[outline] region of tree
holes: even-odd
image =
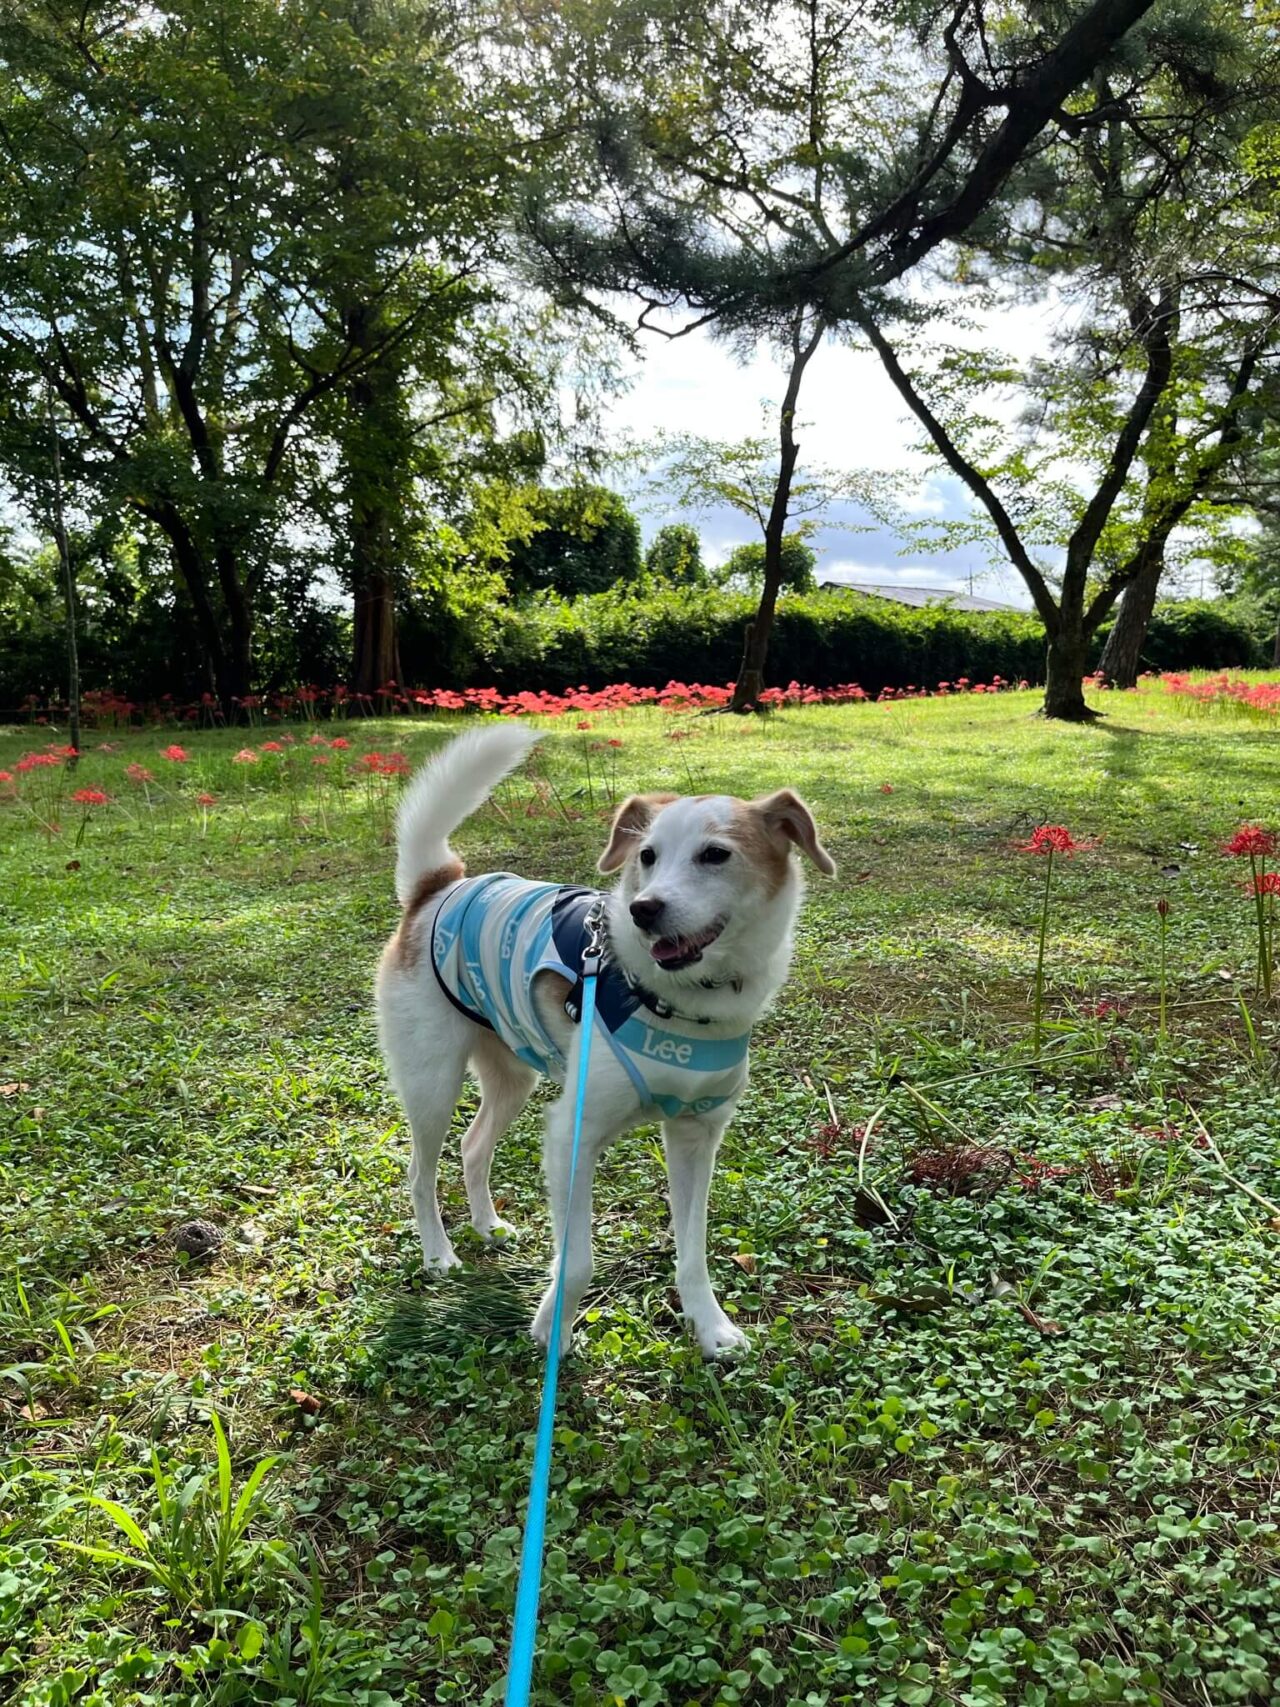
[[[808,346],[797,345],[788,390],[779,414],[779,451],[760,435],[730,443],[686,434],[658,440],[649,453],[657,468],[652,478],[665,500],[698,511],[724,504],[756,523],[763,537],[759,546],[741,548],[752,553],[751,566],[759,565],[759,605],[744,637],[744,651],[731,707],[742,712],[754,708],[765,685],[765,662],[778,597],[784,588],[812,584],[813,553],[802,543],[819,515],[838,499],[861,493],[860,480],[817,465],[798,472],[799,444],[795,434],[795,406],[805,365],[816,347],[812,340]]]
[[[869,7],[858,0],[738,0],[693,9],[667,3],[643,11],[605,0],[584,10],[588,27],[562,49],[574,100],[566,116],[582,141],[577,168],[534,202],[530,228],[547,277],[562,294],[603,307],[603,293],[628,292],[642,304],[638,325],[683,337],[702,325],[742,344],[764,337],[786,353],[787,377],[779,415],[778,466],[760,605],[747,637],[734,705],[740,710],[759,694],[780,580],[779,545],[786,530],[789,476],[797,457],[793,426],[803,372],[825,335],[853,321],[866,294],[902,278],[933,252],[991,216],[1012,174],[1046,127],[1055,135],[1075,119],[1064,106],[1151,7],[1151,0],[1105,0],[1072,8],[1008,7],[989,25],[985,0],[927,9],[907,0]],[[693,315],[671,329],[662,316],[687,309]],[[545,34],[538,31],[535,52],[545,56]]]
[[[1272,390],[1280,248],[1259,212],[1266,186],[1245,144],[1280,90],[1274,47],[1224,8],[1208,18],[1198,13],[1178,52],[1131,60],[1123,87],[1099,73],[1088,113],[1039,162],[1027,194],[1028,221],[997,236],[977,262],[1004,262],[1020,251],[1077,293],[1077,324],[1061,339],[1058,359],[1020,372],[965,351],[945,351],[931,378],[907,371],[885,329],[895,320],[919,324],[918,308],[882,296],[859,307],[858,324],[925,432],[929,446],[975,497],[999,546],[1028,586],[1049,638],[1045,714],[1077,721],[1090,716],[1080,684],[1091,639],[1126,587],[1136,592],[1129,619],[1112,639],[1111,664],[1118,680],[1132,681],[1163,564],[1179,529],[1208,517],[1224,476],[1249,442],[1251,416]],[[990,398],[1010,381],[1026,386],[1033,428],[1011,445],[993,416]],[[1056,552],[1061,566],[1051,570],[1042,548]]]
[[[512,170],[508,142],[485,120],[486,102],[452,67],[466,40],[467,20],[440,5],[341,3],[318,13],[298,0],[96,1],[70,12],[52,0],[22,0],[0,20],[0,462],[19,486],[47,447],[40,393],[52,384],[65,425],[61,448],[67,480],[88,508],[129,511],[165,537],[199,630],[212,686],[228,707],[252,686],[255,609],[278,540],[323,508],[334,461],[319,431],[326,411],[346,410],[338,459],[352,523],[351,582],[368,586],[400,549],[385,505],[372,501],[367,470],[386,472],[407,431],[406,393],[420,383],[457,391],[454,353],[463,333],[493,300],[483,269],[495,246]],[[404,495],[397,469],[389,484],[393,504]]]
[[[653,577],[676,584],[699,585],[706,581],[707,573],[701,557],[701,544],[698,531],[687,523],[671,523],[659,529],[645,555],[645,570]]]
[[[781,550],[781,587],[790,592],[807,592],[815,590],[817,554],[800,533],[792,533],[783,538]],[[762,586],[765,575],[765,548],[761,542],[751,542],[736,547],[716,573],[716,579],[724,585],[742,585],[756,591]]]
[[[517,596],[550,589],[565,597],[603,591],[620,583],[635,581],[642,569],[640,525],[621,497],[604,487],[583,483],[564,487],[535,489],[529,496],[527,532],[510,541],[503,572],[508,589]]]

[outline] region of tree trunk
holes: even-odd
[[[782,550],[799,447],[793,429],[800,387],[806,366],[819,345],[826,325],[820,316],[809,339],[803,343],[804,315],[796,319],[792,331],[792,362],[779,420],[780,466],[765,527],[764,573],[761,594],[755,617],[745,630],[743,655],[730,709],[739,713],[755,711],[765,684],[765,667],[782,579]]]
[[[1273,666],[1280,668],[1280,617],[1277,620],[1277,628],[1273,648]]]
[[[401,683],[397,628],[397,597],[407,556],[404,524],[414,502],[410,472],[411,437],[406,416],[403,378],[394,355],[381,354],[364,361],[347,386],[342,431],[342,462],[349,515],[348,574],[353,596],[352,687],[357,693],[376,694],[390,681]],[[375,347],[382,331],[382,307],[358,302],[344,313],[347,336],[353,350],[365,352]]]
[[[1163,553],[1155,551],[1127,586],[1117,617],[1103,652],[1100,667],[1101,673],[1114,688],[1128,689],[1136,686],[1147,631],[1164,565]]]
[[[354,585],[353,684],[354,692],[374,695],[389,681],[401,682],[396,627],[395,586],[388,576],[373,571]]]
[[[1076,722],[1090,721],[1097,715],[1086,704],[1082,686],[1088,648],[1088,638],[1079,614],[1073,615],[1069,621],[1064,613],[1056,633],[1050,634],[1047,655],[1047,671],[1043,715],[1047,718]]]
[[[74,769],[78,762],[81,743],[81,696],[75,575],[64,519],[61,454],[53,405],[53,393],[51,385],[48,392],[48,408],[51,433],[53,486],[52,491],[52,525],[64,582],[65,622],[67,649],[70,753],[68,768]]]
[[[163,532],[169,541],[174,563],[191,599],[200,641],[213,687],[228,721],[235,715],[237,701],[242,701],[251,691],[251,635],[246,605],[241,613],[242,620],[233,622],[230,647],[225,637],[210,592],[212,577],[201,547],[177,510],[166,502],[142,510]]]

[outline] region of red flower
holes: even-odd
[[[1260,875],[1252,879],[1251,892],[1256,895],[1280,895],[1280,873],[1273,872]]]
[[[86,787],[74,791],[71,797],[74,802],[88,807],[109,804],[109,796],[103,791],[96,788]]]
[[[1076,841],[1066,827],[1059,825],[1043,825],[1036,828],[1027,842],[1015,844],[1016,850],[1040,855],[1063,854],[1069,857],[1094,845],[1092,841]]]
[[[57,766],[58,760],[55,755],[48,753],[27,753],[15,764],[15,770],[19,773],[28,772],[36,768]]]
[[[1225,844],[1222,851],[1226,855],[1234,857],[1265,857],[1275,852],[1277,844],[1277,835],[1259,826],[1246,824],[1239,827],[1229,842]]]
[[[887,783],[883,783],[880,787],[880,792],[887,794],[894,792],[893,785]]]
[[[12,784],[14,780],[13,774],[6,770],[0,770],[0,784]]]
[[[1168,916],[1169,910],[1169,903],[1167,899],[1162,897],[1156,904],[1156,908],[1158,913],[1162,919]]]
[[[579,721],[576,726],[579,731],[589,731],[593,725],[588,721]]]
[[[144,784],[153,781],[153,774],[150,770],[138,763],[132,763],[126,767],[125,775],[130,781],[140,784]]]
[[[349,750],[350,746],[350,742],[346,739],[342,737],[336,737],[329,743],[331,750]]]
[[[177,744],[172,744],[163,750],[161,757],[175,763],[184,763],[189,762],[189,755],[183,747]]]
[[[196,797],[196,803],[205,808],[211,807],[216,804],[216,797],[209,793],[205,792],[200,794]]]
[[[278,753],[284,751],[281,743],[271,740],[267,740],[260,744],[260,748],[264,752]]]
[[[257,753],[250,749],[246,748],[237,752],[231,761],[239,764],[257,764],[259,760]]]
[[[611,748],[617,749],[622,747],[623,741],[618,738],[609,738],[607,745]]]

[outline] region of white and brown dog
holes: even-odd
[[[555,1239],[553,1278],[532,1325],[536,1340],[548,1342],[556,1264],[565,1263],[563,1346],[591,1276],[592,1178],[606,1144],[628,1129],[660,1118],[668,1169],[680,1300],[704,1354],[713,1357],[745,1341],[715,1299],[705,1259],[707,1203],[714,1158],[746,1080],[749,1032],[787,976],[802,879],[793,852],[797,848],[826,876],[836,872],[806,805],[788,789],[749,802],[729,796],[633,796],[619,808],[598,869],[623,875],[608,894],[494,874],[468,879],[447,840],[540,738],[523,724],[495,724],[459,736],[420,771],[409,786],[399,812],[396,887],[404,915],[383,957],[376,985],[383,1053],[412,1130],[411,1188],[425,1266],[442,1270],[458,1263],[440,1216],[435,1185],[439,1156],[469,1063],[481,1084],[481,1104],[461,1144],[472,1226],[487,1240],[513,1231],[495,1213],[488,1180],[493,1151],[542,1074],[574,1086],[581,1032],[576,1023],[585,940],[597,929],[606,942],[571,1218],[566,1227],[574,1099],[564,1091],[547,1112],[544,1164]]]

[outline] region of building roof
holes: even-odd
[[[917,607],[944,602],[959,610],[972,611],[1014,611],[1017,607],[947,588],[914,586],[895,583],[879,584],[855,579],[847,570],[818,570],[816,576],[818,587],[834,587]]]

